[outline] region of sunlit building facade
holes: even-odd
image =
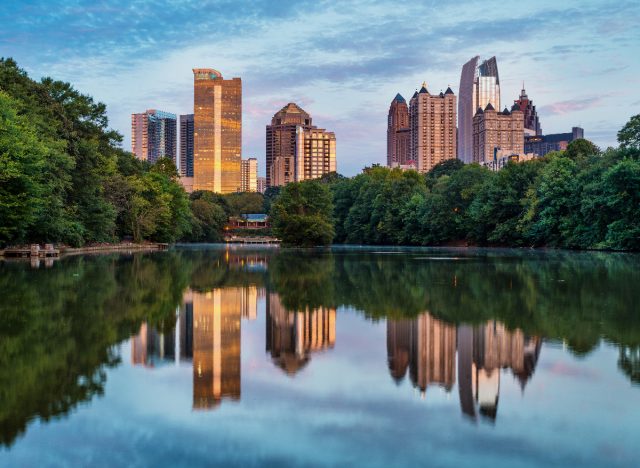
[[[466,163],[473,163],[473,119],[478,108],[484,109],[490,103],[494,109],[501,109],[500,94],[500,83],[496,57],[480,62],[480,56],[475,56],[463,66],[461,75],[458,100],[458,141],[457,150],[459,159]]]
[[[411,158],[415,163],[418,172],[427,172],[435,165],[446,160],[455,158],[457,153],[456,146],[456,97],[451,88],[447,88],[446,92],[432,95],[428,91],[424,82],[420,91],[416,91],[410,101],[409,117],[411,145]]]
[[[336,139],[334,133],[313,126],[311,116],[294,103],[289,103],[273,116],[271,124],[266,126],[266,187],[285,185],[290,182],[318,178],[330,172],[336,172]]]
[[[132,114],[132,151],[137,158],[154,164],[159,158],[164,157],[171,158],[176,165],[177,149],[177,122],[175,114],[153,109],[150,109],[142,113],[136,113]]]
[[[258,162],[256,158],[250,158],[248,159],[243,159],[241,162],[241,192],[257,192],[257,184]]]
[[[406,100],[398,93],[390,105],[387,122],[387,167],[397,167],[407,165],[411,158],[410,144],[411,144],[409,121],[409,109]]]
[[[496,111],[490,103],[483,109],[479,107],[473,119],[473,153],[472,162],[477,163],[493,162],[504,156],[517,155],[524,155],[524,126],[523,113],[518,105],[514,104],[511,111],[505,108],[502,112]]]
[[[218,71],[211,69],[193,69],[194,77],[194,171],[193,190],[207,190],[219,193],[230,193],[239,191],[241,187],[242,102],[242,84],[240,78],[224,79]]]

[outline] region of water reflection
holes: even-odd
[[[131,337],[131,361],[137,372],[149,369],[152,373],[171,365],[190,366],[191,384],[190,406],[194,410],[214,410],[227,401],[241,401],[243,375],[251,379],[250,370],[243,369],[242,326],[257,319],[264,342],[258,358],[289,384],[294,377],[297,385],[314,363],[327,363],[354,344],[354,335],[337,343],[347,308],[359,317],[359,336],[381,352],[382,376],[396,396],[402,395],[403,385],[408,382],[430,401],[430,388],[437,387],[453,395],[466,419],[498,421],[498,409],[505,376],[512,375],[524,393],[538,365],[543,342],[563,343],[563,352],[572,359],[594,353],[602,343],[615,347],[615,356],[604,364],[632,383],[640,383],[640,318],[635,305],[640,302],[638,257],[595,254],[559,254],[548,255],[468,253],[469,262],[429,262],[427,253],[386,255],[355,251],[294,252],[273,250],[217,249],[62,259],[48,268],[31,269],[28,264],[0,264],[0,432],[2,444],[11,446],[32,420],[50,421],[103,394],[110,371],[120,365],[119,344]],[[376,321],[386,321],[386,337],[370,338],[369,327]],[[324,378],[335,381],[357,377],[326,372]]]

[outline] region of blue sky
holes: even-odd
[[[408,98],[424,80],[433,93],[450,86],[457,93],[461,67],[471,56],[497,56],[504,104],[517,98],[523,79],[529,96],[537,104],[544,133],[566,132],[574,125],[585,127],[585,136],[603,147],[614,145],[617,130],[633,115],[640,113],[640,35],[637,25],[640,1],[529,1],[525,2],[471,1],[299,1],[149,1],[121,0],[107,1],[3,0],[0,6],[0,56],[12,57],[35,78],[49,76],[71,82],[80,90],[107,104],[111,125],[125,136],[124,147],[130,148],[130,114],[152,107],[180,114],[193,112],[192,67],[211,67],[220,70],[225,78],[240,76],[243,80],[243,157],[257,157],[264,174],[264,130],[272,115],[289,101],[296,102],[311,114],[315,124],[336,132],[339,172],[351,176],[368,164],[386,161],[386,117],[390,101],[398,91]]]

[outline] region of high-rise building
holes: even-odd
[[[542,131],[535,105],[533,103],[528,97],[524,88],[524,82],[519,99],[514,101],[514,105],[515,103],[523,113],[524,117],[524,130],[525,136],[531,136],[542,135]]]
[[[503,156],[524,154],[524,127],[523,113],[517,104],[513,104],[511,112],[506,108],[501,112],[497,112],[490,103],[483,109],[479,107],[473,120],[473,154],[472,163],[484,163],[494,161]]]
[[[207,190],[219,193],[230,193],[240,191],[241,183],[242,86],[240,77],[225,80],[217,70],[202,68],[204,69],[193,69],[194,77],[194,171],[193,190]]]
[[[267,186],[266,177],[257,177],[257,191],[260,193],[265,193]]]
[[[258,162],[256,158],[250,158],[248,159],[243,159],[241,162],[241,186],[240,191],[245,192],[257,192],[257,182]]]
[[[411,159],[410,142],[409,113],[409,109],[405,99],[398,93],[391,103],[388,115],[387,130],[387,167],[406,166]]]
[[[525,152],[535,154],[541,157],[553,151],[565,151],[569,143],[575,140],[584,138],[584,130],[580,127],[573,127],[571,133],[566,133],[531,136],[525,136],[525,143],[524,141]]]
[[[456,97],[451,88],[447,88],[446,92],[431,96],[424,82],[420,92],[416,91],[410,101],[410,111],[409,115],[411,142],[411,159],[415,162],[418,172],[428,172],[433,166],[447,159],[454,159],[456,155]]]
[[[180,162],[179,173],[181,177],[194,177],[194,114],[188,114],[186,115],[180,115]]]
[[[336,141],[334,133],[313,126],[311,116],[294,103],[289,103],[273,116],[271,124],[266,126],[266,179],[267,187],[284,185],[291,182],[317,178],[327,173],[336,171]]]
[[[467,164],[473,161],[473,119],[478,107],[483,109],[491,103],[494,109],[500,109],[501,105],[500,98],[500,83],[496,58],[493,57],[480,63],[480,56],[475,56],[463,66],[460,81],[458,107],[458,158]]]
[[[142,113],[136,113],[132,114],[132,151],[137,158],[154,163],[161,157],[166,157],[172,159],[176,164],[177,150],[177,141],[176,136],[177,126],[176,115],[171,113],[166,112],[153,109],[150,109]]]

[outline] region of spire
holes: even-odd
[[[423,81],[422,87],[419,92],[420,94],[425,93],[429,94],[427,89],[426,86],[426,81]]]
[[[401,102],[406,102],[403,96],[399,93],[395,96],[394,101]]]
[[[523,99],[528,99],[525,89],[525,85],[523,80],[522,84],[522,88],[520,98]]]

